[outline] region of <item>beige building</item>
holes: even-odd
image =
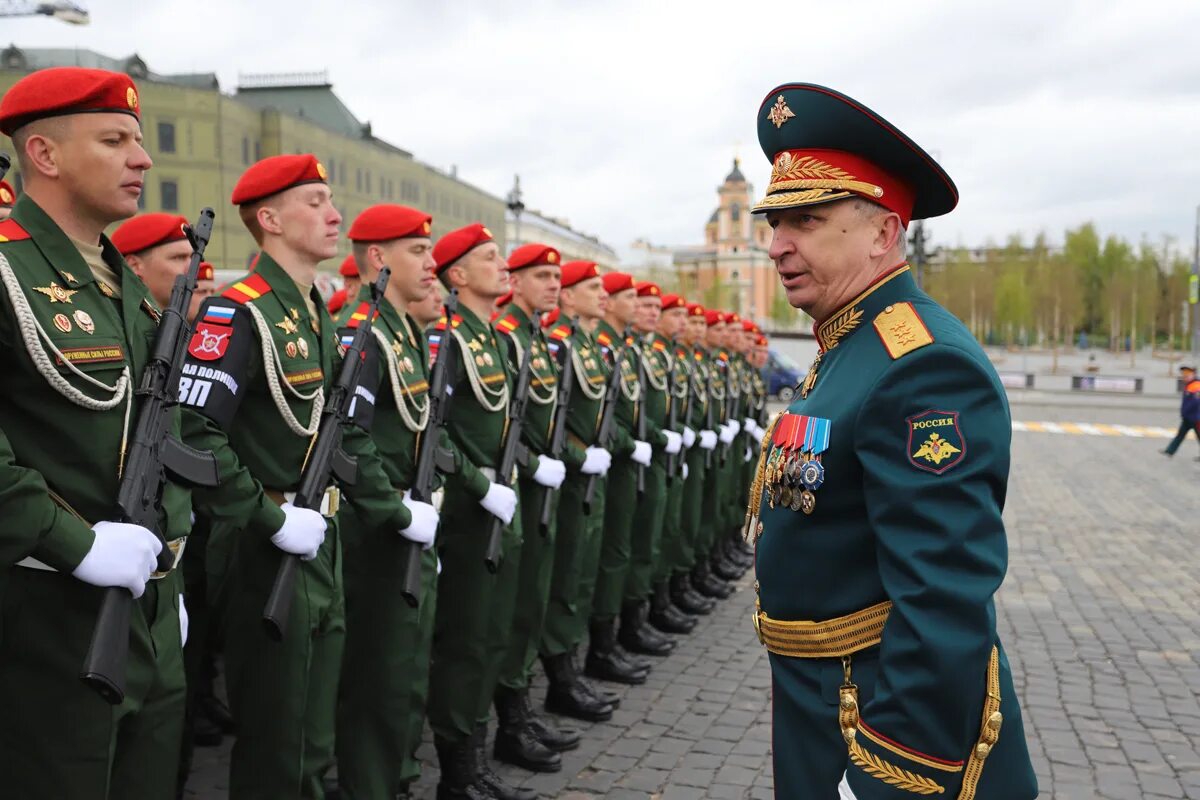
[[[345,218],[343,232],[365,207],[386,201],[418,207],[434,215],[434,236],[474,221],[484,222],[504,243],[506,209],[502,200],[446,172],[418,161],[412,154],[372,135],[370,123],[360,121],[337,97],[325,72],[241,77],[235,94],[223,94],[215,74],[163,75],[152,72],[136,54],[119,60],[86,50],[58,49],[23,49],[12,46],[0,52],[0,95],[28,72],[53,66],[84,66],[126,72],[137,82],[141,96],[142,122],[146,145],[155,163],[148,175],[142,200],[143,210],[173,212],[193,218],[207,205],[217,212],[214,234],[207,251],[209,259],[223,270],[243,270],[257,249],[229,201],[234,184],[247,166],[264,157],[286,153],[312,152],[326,165],[337,205]],[[322,266],[333,273],[349,248],[348,240],[343,239],[339,258]],[[9,180],[20,190],[21,178],[15,166]]]
[[[617,252],[597,237],[577,231],[564,220],[554,218],[536,211],[525,210],[518,216],[509,209],[506,219],[506,227],[508,246],[507,253],[524,244],[535,242],[548,245],[558,250],[564,261],[593,261],[606,271],[616,269],[619,261]]]

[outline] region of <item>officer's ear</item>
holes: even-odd
[[[889,211],[878,215],[874,221],[875,233],[871,254],[872,258],[881,258],[898,249],[902,257],[906,239],[906,231],[898,214]]]
[[[446,275],[448,287],[461,289],[468,285],[468,278],[466,269],[460,262],[448,267],[444,274]]]
[[[282,226],[278,209],[269,205],[260,205],[255,211],[254,218],[261,232],[268,233],[277,236],[282,236]]]
[[[138,254],[131,254],[124,257],[126,262],[132,271],[140,278],[144,278],[145,262]]]

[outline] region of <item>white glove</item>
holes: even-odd
[[[533,475],[533,480],[545,488],[558,489],[565,478],[566,472],[566,466],[562,461],[545,456],[540,456],[538,466]]]
[[[664,430],[663,433],[668,440],[664,448],[665,453],[670,454],[675,454],[679,453],[683,443],[681,434],[668,430]]]
[[[839,800],[857,800],[856,796],[848,784],[845,772],[838,786],[839,796]]]
[[[755,422],[752,418],[748,417],[742,421],[742,429],[748,432],[752,433],[757,427]]]
[[[277,532],[271,536],[271,542],[282,551],[299,556],[303,561],[309,561],[315,558],[324,540],[327,526],[326,520],[317,511],[295,507],[289,501],[280,506],[286,516],[285,522]]]
[[[705,450],[712,450],[716,447],[718,436],[713,430],[701,430],[699,433],[699,437],[700,447]]]
[[[189,619],[184,600],[184,596],[181,592],[179,596],[179,614],[181,637],[181,647],[186,645],[188,635]]]
[[[727,425],[731,428],[735,437],[741,430],[741,422],[735,419],[727,420]]]
[[[736,436],[736,431],[732,423],[728,423],[722,425],[718,434],[718,438],[722,444],[730,444]]]
[[[92,547],[72,573],[77,579],[98,587],[125,587],[137,598],[142,595],[146,584],[156,567],[157,557],[163,546],[152,532],[142,526],[125,523],[105,521],[97,523],[92,527],[95,537]]]
[[[744,462],[749,463],[753,456],[752,449],[748,444],[745,449]]]
[[[484,497],[479,502],[483,508],[501,520],[506,525],[511,523],[517,504],[517,494],[510,488],[497,483],[492,483]]]
[[[647,442],[635,440],[634,449],[629,458],[636,463],[645,466],[650,466],[652,452],[651,445]]]
[[[682,479],[685,481],[687,480],[689,473],[689,469],[688,465],[685,461],[681,466],[682,467],[681,472]]]
[[[683,448],[691,448],[695,444],[697,436],[696,432],[689,427],[685,426],[682,432]]]
[[[592,475],[605,475],[611,466],[612,457],[610,452],[602,448],[594,447],[587,447],[585,451],[585,461],[580,470],[582,473]]]
[[[433,546],[440,518],[439,512],[432,504],[413,500],[409,490],[403,494],[402,502],[410,512],[411,522],[408,527],[399,531],[400,535],[409,540],[419,544],[426,550]]]
[[[765,429],[762,428],[756,421],[752,421],[752,428],[750,429],[754,438],[757,440],[761,440],[765,434]]]

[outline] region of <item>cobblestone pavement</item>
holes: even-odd
[[[1043,798],[1059,800],[1200,798],[1200,554],[1200,464],[1192,460],[1200,451],[1192,440],[1171,460],[1159,455],[1163,439],[1096,436],[1058,436],[1016,430],[1013,435],[1014,458],[1006,516],[1010,547],[1010,572],[999,597],[999,628],[1012,662]],[[563,773],[537,776],[505,768],[501,773],[552,798],[662,798],[771,798],[769,662],[751,629],[752,579],[746,575],[737,592],[681,642],[675,653],[659,662],[645,686],[620,689],[624,701],[610,723],[587,727],[581,749],[565,755]],[[1175,420],[1161,409],[1052,407],[1016,403],[1014,419],[1173,427]],[[189,798],[224,798],[225,749],[201,751]],[[432,797],[437,775],[431,746],[422,751],[429,768],[417,788],[419,797]]]

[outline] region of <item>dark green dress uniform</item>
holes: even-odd
[[[699,433],[707,428],[711,366],[704,346],[690,347],[691,361],[690,384],[691,405],[688,424],[698,433],[697,443],[687,454],[689,477],[685,483],[682,503],[680,559],[675,566],[676,574],[690,573],[701,556],[707,552],[703,550],[703,515],[709,470],[707,466],[709,460],[715,462],[715,451],[702,449],[699,442]]]
[[[337,489],[328,490],[321,509],[327,517],[326,537],[315,559],[300,564],[287,630],[279,643],[268,637],[260,618],[283,554],[270,540],[285,520],[280,506],[297,487],[323,402],[335,378],[339,344],[334,326],[314,289],[308,294],[316,315],[312,316],[299,287],[271,256],[263,252],[254,271],[231,284],[220,297],[206,301],[199,314],[180,385],[180,399],[188,407],[184,420],[188,442],[217,454],[222,485],[194,494],[198,510],[213,521],[207,557],[211,597],[223,623],[227,691],[238,728],[231,759],[230,796],[236,798],[322,797],[321,777],[334,761],[335,705],[345,634],[341,549],[336,516]],[[363,458],[354,492],[362,498],[391,494],[380,469],[367,468],[374,449],[365,448],[365,433],[351,425],[345,431],[344,449]],[[395,525],[408,524],[405,509],[379,504]]]
[[[964,325],[917,288],[907,265],[900,263],[823,321],[816,330],[820,351],[793,403],[768,426],[745,523],[756,544],[759,607],[753,620],[770,655],[774,686],[774,771],[777,796],[835,800],[842,775],[858,800],[940,796],[969,800],[1029,800],[1038,794],[1007,659],[997,636],[994,597],[1006,572],[1007,548],[1002,515],[1010,463],[1011,422],[1005,392],[990,361]],[[767,212],[861,196],[907,222],[948,212],[958,202],[950,176],[903,133],[857,102],[826,87],[791,83],[770,92],[759,111],[759,137],[773,167],[768,195],[753,211]],[[795,235],[796,215],[781,217],[782,237]]]
[[[667,481],[663,523],[659,552],[654,564],[652,579],[654,585],[669,581],[675,572],[684,570],[685,552],[690,550],[683,536],[683,501],[686,481],[683,475],[683,465],[688,462],[690,453],[700,448],[694,443],[692,448],[680,451],[676,458],[676,468],[673,474],[664,473]],[[691,356],[685,344],[668,342],[666,353],[670,360],[670,380],[671,394],[669,402],[675,406],[677,432],[681,432],[684,426],[691,427],[688,418],[688,401],[691,383]],[[689,465],[688,480],[693,475]],[[668,461],[664,456],[664,471]]]
[[[718,441],[712,460],[711,468],[705,473],[705,491],[703,496],[701,529],[696,548],[697,563],[706,562],[729,518],[728,505],[732,492],[728,483],[733,455],[733,446]],[[730,371],[728,351],[723,348],[710,348],[705,355],[709,370],[709,401],[712,405],[712,416],[713,430],[719,432],[719,428],[730,419],[728,401]]]
[[[150,295],[105,236],[101,240],[103,263],[117,275],[119,287],[99,282],[72,241],[27,194],[17,201],[11,218],[0,223],[0,365],[6,388],[0,399],[0,511],[5,521],[0,538],[0,699],[4,722],[0,726],[0,794],[17,798],[162,798],[173,793],[185,703],[185,685],[178,606],[182,583],[177,569],[150,581],[134,608],[130,631],[126,698],[114,707],[77,679],[91,638],[103,590],[70,576],[94,543],[91,525],[114,517],[128,411],[151,350],[160,313]],[[170,484],[164,490],[162,531],[177,551],[189,528],[189,492]]]
[[[414,545],[398,533],[410,523],[406,509],[375,508],[381,503],[352,497],[341,509],[339,523],[345,557],[346,634],[337,720],[338,785],[346,798],[391,798],[420,775],[420,764],[416,756],[424,724],[434,620],[437,606],[436,555],[433,549],[420,553],[422,581],[418,607],[412,608],[399,596],[398,577]],[[413,483],[417,450],[429,419],[429,355],[423,330],[411,317],[382,298],[368,346],[354,413],[355,423],[369,432],[387,482],[395,491],[381,505],[393,505]],[[342,341],[366,318],[371,288],[365,285],[343,315]],[[383,518],[383,525],[369,522]]]

